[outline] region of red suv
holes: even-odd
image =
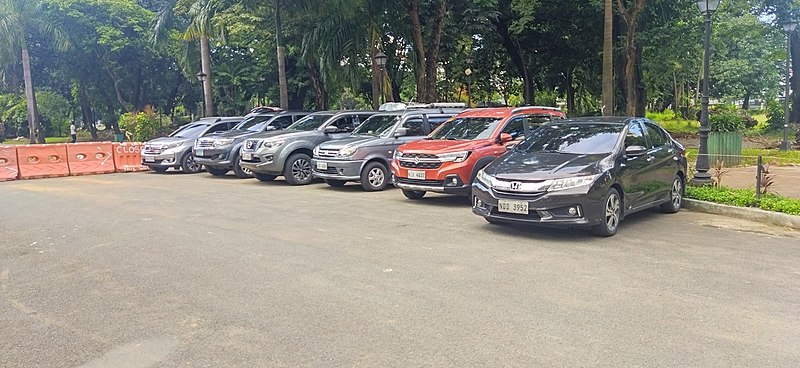
[[[421,199],[428,191],[432,192],[470,196],[471,185],[478,171],[506,152],[508,147],[520,142],[531,129],[554,119],[565,119],[565,115],[560,109],[549,107],[522,107],[512,108],[475,109],[466,111],[441,125],[424,140],[410,143],[401,146],[395,151],[391,166],[394,177],[394,184],[402,190],[404,195],[410,199]]]

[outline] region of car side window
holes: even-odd
[[[403,126],[407,129],[407,136],[423,136],[425,135],[423,127],[424,122],[421,117],[416,117],[414,118],[410,118],[405,122]]]
[[[653,149],[661,147],[667,144],[667,140],[662,130],[658,127],[650,123],[644,123],[648,134],[648,139],[650,143],[650,148]]]
[[[647,147],[647,142],[645,138],[644,133],[640,124],[638,123],[630,123],[627,134],[625,140],[625,147],[638,146]]]
[[[341,117],[329,125],[336,127],[338,132],[349,132],[353,130],[360,122],[360,121],[356,115]]]
[[[218,132],[223,132],[229,130],[227,122],[221,122],[223,123],[218,123],[216,124],[210,129],[205,133],[205,135],[209,135]]]
[[[503,133],[509,133],[514,140],[524,138],[524,130],[523,117],[516,117],[509,121],[506,125],[502,132]]]
[[[282,116],[274,119],[270,125],[272,128],[273,126],[275,130],[282,130],[284,129],[293,123],[292,118],[292,116]]]

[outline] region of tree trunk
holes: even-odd
[[[603,106],[602,107],[602,114],[605,116],[614,116],[614,91],[613,58],[614,49],[613,48],[613,0],[605,0],[604,33],[603,56],[602,95]]]
[[[39,125],[37,105],[34,87],[32,79],[29,52],[26,46],[23,46],[22,51],[23,76],[24,80],[28,117],[29,129],[29,139],[31,144],[44,143],[44,138],[40,132]]]
[[[625,71],[626,114],[633,116],[637,115],[639,104],[639,96],[637,83],[637,78],[638,56],[636,40],[636,33],[638,26],[639,15],[646,1],[647,0],[635,0],[632,6],[626,7],[624,0],[617,0],[618,7],[626,24],[626,41],[625,54],[626,58]]]
[[[797,77],[800,72],[800,35],[796,31],[791,33],[793,38],[791,42],[791,76],[790,81],[793,93],[792,94],[792,106],[790,118],[790,122],[795,123],[800,121],[800,94],[795,92],[800,90],[800,78]]]
[[[205,116],[214,116],[214,107],[212,79],[211,65],[209,40],[207,36],[203,36],[200,38],[201,60],[201,71],[206,75],[203,84],[203,90],[205,105]]]
[[[745,95],[743,99],[742,110],[744,110],[746,111],[750,109],[750,102],[752,93],[748,91]]]
[[[513,19],[505,14],[499,18],[492,21],[498,34],[501,39],[501,43],[508,53],[511,61],[518,73],[523,80],[523,98],[526,105],[531,105],[535,104],[535,83],[533,79],[529,74],[525,64],[521,49],[518,44],[513,38],[510,32],[510,25]],[[510,3],[500,4],[500,9],[510,9]]]
[[[381,74],[381,69],[376,60],[375,61],[375,56],[378,52],[378,48],[376,46],[376,42],[373,36],[371,36],[370,45],[371,71],[371,81],[372,95],[373,109],[378,110],[381,104],[381,98],[380,98],[382,91],[380,90]]]
[[[415,74],[417,81],[417,95],[416,100],[420,102],[426,102],[427,94],[426,88],[427,88],[426,50],[423,34],[422,25],[420,20],[419,7],[419,0],[406,0],[402,2],[406,9],[412,25],[412,36],[414,44],[414,48],[417,58],[417,64],[415,70]]]
[[[91,134],[93,141],[98,139],[96,127],[94,117],[86,88],[84,83],[79,81],[78,93],[80,108],[81,106],[82,118],[83,126],[87,128]]]
[[[328,101],[329,97],[323,81],[320,69],[316,62],[308,61],[307,66],[309,73],[309,77],[313,85],[315,94],[315,110],[328,110]]]
[[[642,54],[643,46],[637,43],[636,49],[635,76],[636,99],[634,116],[641,117],[646,117],[647,99],[646,87],[643,78],[644,78],[640,62],[643,58]]]
[[[440,49],[445,17],[447,9],[447,0],[439,0],[439,4],[436,15],[433,22],[432,29],[431,41],[427,48],[428,55],[426,55],[426,83],[427,97],[425,102],[436,102],[438,99],[437,80],[438,66]]]
[[[576,116],[575,91],[573,84],[574,73],[574,69],[570,68],[566,74],[566,82],[567,104],[567,108],[568,116],[572,117]]]

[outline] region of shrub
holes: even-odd
[[[785,121],[784,107],[780,104],[778,100],[771,100],[767,102],[767,126],[769,130],[779,130],[783,128]]]
[[[756,205],[756,198],[754,190],[746,189],[734,189],[723,187],[714,187],[710,186],[698,187],[686,186],[686,193],[687,198],[742,207],[751,207]],[[760,208],[769,211],[785,213],[793,215],[800,215],[800,199],[788,198],[773,194],[766,194],[761,197]]]
[[[709,129],[714,132],[742,132],[747,128],[755,126],[757,122],[749,116],[747,112],[737,108],[733,105],[726,104],[714,106],[709,113]]]
[[[152,106],[146,106],[142,112],[132,112],[121,115],[118,121],[120,128],[126,130],[127,134],[135,141],[146,141],[157,137],[163,134],[161,126],[165,121],[169,124],[169,118],[159,114],[155,110]]]

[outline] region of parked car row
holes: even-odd
[[[177,167],[188,173],[199,172],[204,165],[211,175],[220,176],[232,171],[239,178],[254,177],[261,181],[272,181],[281,176],[291,185],[307,185],[320,178],[332,187],[340,187],[349,182],[358,182],[365,191],[381,191],[391,184],[399,188],[408,199],[420,201],[428,191],[468,197],[474,213],[495,224],[515,223],[590,228],[600,236],[614,236],[624,216],[653,207],[669,213],[677,213],[682,204],[687,168],[685,149],[658,125],[644,118],[592,118],[568,119],[560,109],[546,107],[468,109],[456,104],[431,104],[390,111],[328,111],[314,112],[261,109],[243,118],[207,118],[183,127],[167,137],[146,142],[142,162],[159,173]]]

